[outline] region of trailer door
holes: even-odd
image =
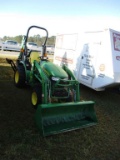
[[[79,75],[79,78],[78,78],[81,83],[81,81],[85,84],[92,85],[93,80],[95,76],[95,68],[97,61],[98,47],[101,45],[97,43],[86,43],[88,44],[84,44],[80,59]]]

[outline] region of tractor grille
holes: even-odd
[[[53,97],[67,97],[68,95],[68,93],[66,89],[57,88],[56,90],[55,88],[52,94]]]

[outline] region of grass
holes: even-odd
[[[0,58],[0,63],[0,160],[119,160],[120,158],[120,110],[119,104],[120,102],[120,95],[113,93],[110,89],[103,92],[97,92],[86,87],[82,85],[80,87],[81,99],[86,101],[91,100],[95,101],[95,108],[99,123],[95,126],[69,132],[43,138],[39,133],[34,123],[34,110],[31,106],[30,100],[31,92],[31,88],[18,89],[14,86],[13,82],[13,78],[14,74],[10,66],[6,63],[5,59]]]

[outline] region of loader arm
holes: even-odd
[[[39,83],[48,83],[49,80],[43,70],[39,63],[36,61],[34,61],[33,68],[33,73],[36,78],[41,82]],[[37,72],[36,73],[36,71],[37,71]]]
[[[48,89],[46,88],[49,88],[50,83],[48,77],[47,77],[39,63],[36,61],[34,61],[33,68],[33,74],[36,80],[37,79],[40,83],[41,85],[42,83],[42,90],[43,100],[43,104],[47,104],[48,102]]]
[[[62,66],[62,67],[68,74],[70,79],[72,79],[71,82],[71,84],[73,79],[75,82],[74,89],[76,93],[76,101],[80,101],[80,96],[79,83],[76,79],[75,77],[69,68],[65,65]]]
[[[69,68],[65,65],[62,66],[62,67],[68,74],[71,79],[72,77],[72,79],[77,81],[75,77]]]

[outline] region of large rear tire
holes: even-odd
[[[23,65],[19,65],[17,68],[17,69],[14,74],[14,83],[16,87],[21,88],[25,86],[25,78],[26,80],[25,75],[25,70]]]
[[[34,86],[31,97],[31,102],[34,109],[37,109],[38,104],[41,104],[42,102],[42,86],[39,84],[38,84]]]

